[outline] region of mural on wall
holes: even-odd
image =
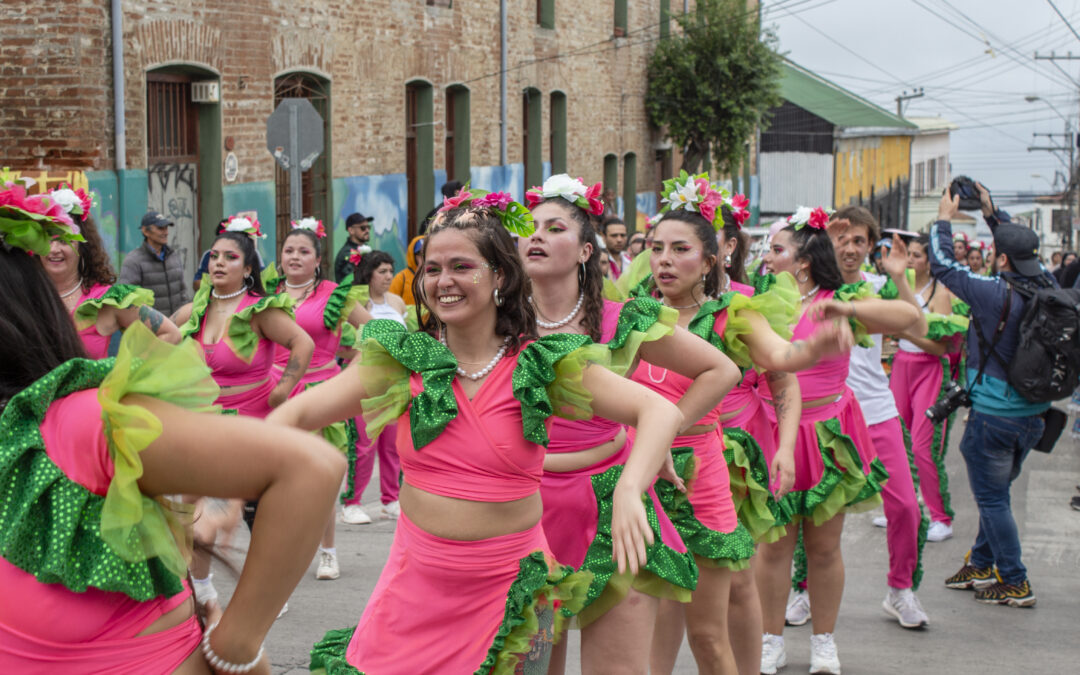
[[[334,255],[348,237],[345,227],[345,219],[355,211],[374,218],[371,237],[368,244],[373,248],[389,253],[395,260],[395,269],[401,269],[405,263],[406,229],[403,225],[406,221],[407,185],[405,173],[373,176],[356,176],[333,180],[334,204],[333,243],[335,250],[329,254]]]
[[[181,256],[185,270],[185,278],[193,278],[199,252],[195,250],[198,239],[197,198],[197,166],[193,163],[159,163],[150,167],[147,172],[148,202],[148,209],[156,211],[171,219],[174,224],[169,233],[169,246]]]
[[[636,212],[636,221],[630,229],[639,232],[645,232],[648,228],[648,219],[658,211],[657,200],[657,194],[654,192],[640,192],[635,194]]]

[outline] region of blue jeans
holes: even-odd
[[[1011,482],[1020,474],[1022,463],[1043,434],[1044,424],[1042,416],[1011,417],[996,416],[972,410],[960,446],[967,468],[970,486],[979,511],[979,528],[976,540],[971,552],[970,564],[984,569],[995,564],[1004,583],[1017,584],[1027,579],[1026,569],[1021,561],[1021,547],[1016,524],[1011,511],[1010,492]]]

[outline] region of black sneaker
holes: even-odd
[[[965,562],[958,572],[945,580],[945,584],[948,588],[961,590],[978,589],[991,586],[998,582],[992,567],[980,568],[971,565]]]
[[[1011,584],[1000,582],[976,591],[975,600],[988,604],[1002,604],[1014,607],[1033,607],[1036,603],[1036,599],[1032,591],[1028,579],[1018,584]]]

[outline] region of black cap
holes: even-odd
[[[174,225],[172,220],[155,211],[149,211],[143,216],[140,227],[156,226],[161,227]]]
[[[1012,267],[1021,276],[1034,277],[1042,275],[1042,268],[1038,259],[1039,239],[1035,232],[1029,228],[1009,223],[1004,223],[997,226],[994,232],[994,238],[995,254],[1006,254]]]
[[[373,221],[375,219],[372,217],[367,217],[360,213],[356,212],[347,217],[346,222],[346,228],[350,227],[356,224]]]

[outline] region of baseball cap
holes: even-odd
[[[155,211],[149,211],[143,216],[140,227],[156,226],[160,227],[173,226],[174,224],[172,220]]]
[[[996,254],[1006,254],[1012,267],[1020,275],[1030,277],[1040,276],[1043,271],[1038,259],[1039,240],[1035,232],[1028,228],[1009,223],[1004,223],[997,226],[994,232],[994,242]]]
[[[370,222],[375,218],[366,216],[358,212],[357,212],[352,214],[347,218],[346,223],[347,228],[359,223]]]

